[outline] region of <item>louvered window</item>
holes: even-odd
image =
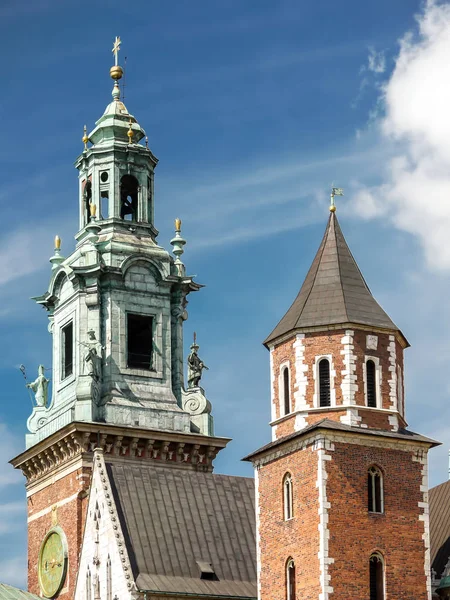
[[[376,373],[376,368],[374,360],[367,360],[366,365],[366,371],[367,393],[367,405],[370,407],[377,408],[377,396]]]
[[[286,576],[286,600],[296,600],[295,577],[295,565],[293,559],[289,559],[287,563]]]
[[[328,359],[321,359],[319,362],[319,393],[320,407],[327,407],[331,405],[330,399],[331,395],[330,390],[330,364]]]
[[[367,483],[368,489],[368,508],[369,512],[377,513],[381,513],[384,511],[383,490],[383,479],[381,471],[377,467],[373,466],[368,469],[368,479]]]
[[[375,554],[370,557],[370,600],[384,600],[385,597],[384,592],[384,567],[382,559],[378,554]]]
[[[283,383],[284,405],[284,414],[286,415],[291,412],[290,395],[290,391],[289,370],[286,366],[283,370]]]

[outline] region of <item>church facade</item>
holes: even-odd
[[[188,295],[202,288],[186,271],[182,258],[185,242],[177,218],[171,253],[159,246],[154,221],[154,175],[158,160],[148,146],[145,131],[121,101],[119,83],[123,73],[117,58],[121,40],[116,37],[112,100],[92,131],[83,135],[84,149],[75,163],[79,174],[79,229],[75,251],[65,258],[56,238],[49,289],[35,300],[47,310],[53,343],[53,376],[51,395],[43,367],[31,385],[37,402],[27,422],[26,450],[10,462],[25,474],[28,506],[28,592],[47,598],[102,600],[134,598],[210,598],[278,600],[431,599],[427,472],[427,452],[436,442],[406,429],[403,354],[409,342],[371,294],[345,241],[332,204],[324,238],[297,298],[265,343],[270,353],[272,422],[272,441],[246,458],[255,467],[255,479],[214,474],[214,459],[230,440],[215,436],[210,404],[201,385],[203,364],[195,338],[188,359],[188,378],[184,377],[183,334]]]

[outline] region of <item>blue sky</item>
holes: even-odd
[[[407,414],[410,427],[444,442],[430,457],[430,484],[446,480],[450,425],[448,369],[450,354],[448,312],[450,250],[448,245],[450,181],[450,75],[447,63],[450,50],[450,6],[447,2],[331,0],[303,1],[200,0],[151,3],[144,1],[1,0],[0,31],[3,76],[0,103],[3,142],[0,147],[0,333],[3,345],[0,361],[2,388],[0,415],[0,580],[25,586],[26,519],[23,480],[6,462],[22,449],[30,403],[18,365],[23,363],[32,374],[40,362],[50,366],[50,340],[45,313],[28,298],[46,291],[54,234],[62,236],[64,254],[70,253],[77,228],[77,174],[72,164],[81,150],[83,124],[90,130],[110,100],[111,45],[116,34],[123,38],[121,61],[127,56],[125,103],[147,132],[151,149],[160,160],[156,173],[156,220],[160,243],[168,248],[174,217],[182,217],[187,270],[208,287],[190,297],[186,341],[197,331],[201,355],[210,368],[203,382],[212,403],[217,433],[235,440],[217,461],[217,471],[250,475],[250,468],[238,459],[269,440],[269,356],[261,343],[290,305],[316,252],[327,220],[330,182],[346,188],[338,213],[345,236],[376,298],[413,344],[406,354]]]

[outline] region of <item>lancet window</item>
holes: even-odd
[[[377,406],[377,386],[376,367],[375,363],[372,359],[366,360],[366,380],[367,400],[367,404],[369,407],[376,408]]]
[[[283,483],[283,494],[284,516],[284,520],[290,520],[293,516],[293,483],[292,478],[290,473],[288,473],[284,476]]]
[[[294,561],[291,557],[287,562],[286,569],[286,600],[296,600],[295,577],[295,565]]]
[[[385,598],[384,587],[385,589],[384,574],[384,564],[383,559],[380,554],[374,553],[370,558],[369,564],[370,572],[370,600],[384,600]]]
[[[326,407],[330,406],[331,402],[331,392],[330,369],[330,363],[328,359],[324,358],[319,361],[318,367],[319,385],[319,403],[320,407]]]
[[[290,380],[290,376],[289,369],[286,365],[282,370],[282,376],[283,396],[284,414],[286,415],[290,413],[292,409],[291,410]]]
[[[369,512],[378,513],[384,512],[383,483],[383,478],[381,470],[375,466],[371,466],[368,471],[368,478],[367,482],[368,490],[368,508]]]

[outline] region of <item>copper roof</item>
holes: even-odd
[[[5,584],[0,584],[0,600],[40,600],[39,596],[33,594],[22,590],[18,588]]]
[[[299,293],[290,308],[264,343],[268,345],[278,338],[293,331],[312,327],[351,323],[397,331],[397,327],[373,297],[346,242],[338,222],[336,215],[331,212],[323,239]]]
[[[183,470],[179,468],[157,467],[150,465],[122,465],[111,462],[106,464],[137,585],[140,590],[176,595],[217,596],[232,598],[256,598],[256,549],[255,526],[254,479]]]
[[[435,571],[438,578],[440,578],[443,572],[450,555],[450,481],[447,481],[429,490],[429,508],[430,530],[430,558],[432,567]]]

